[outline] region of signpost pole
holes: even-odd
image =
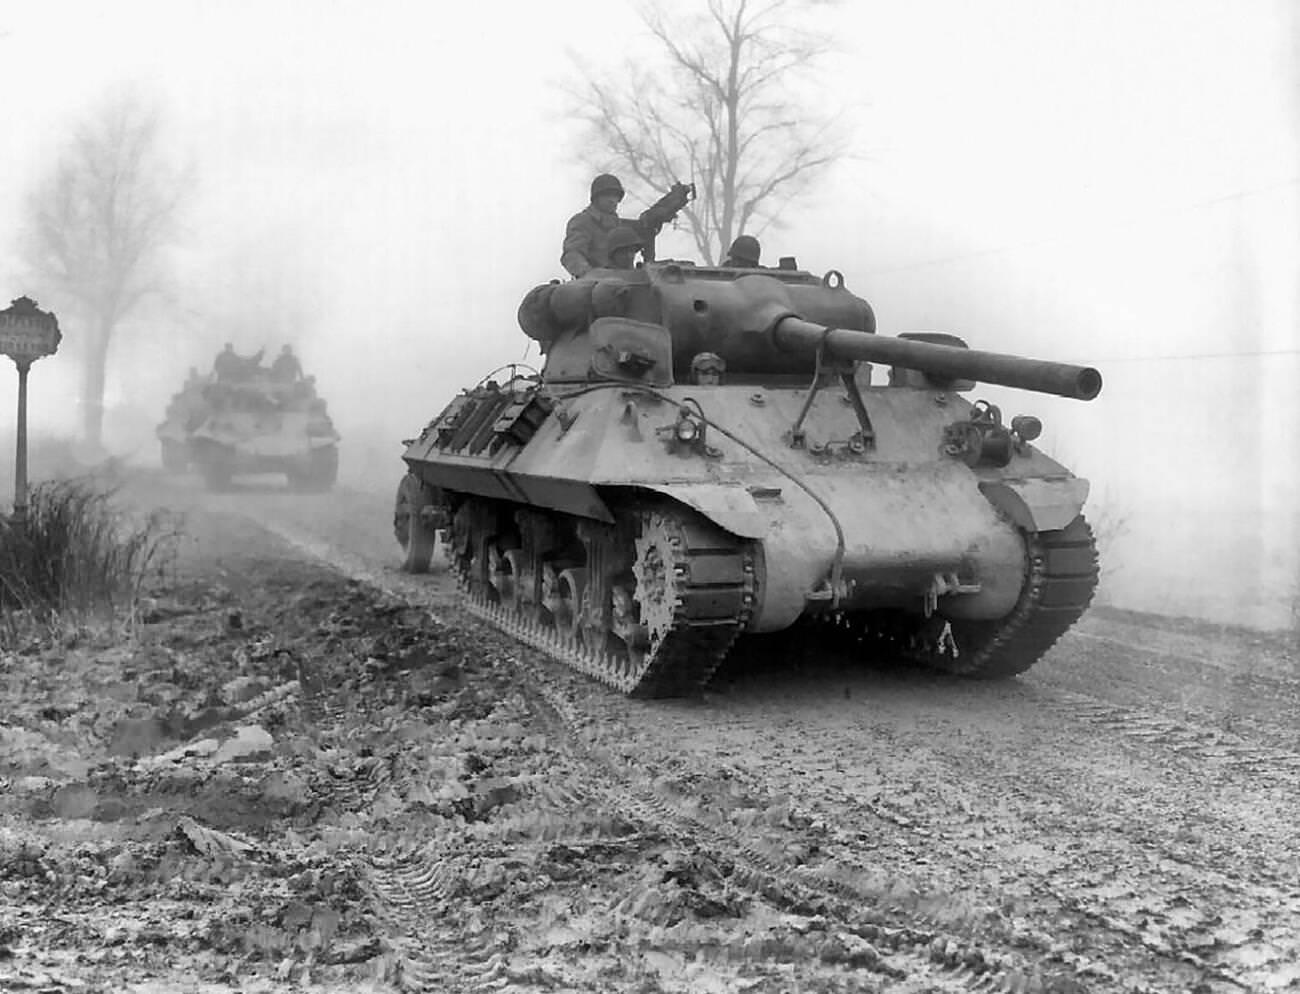
[[[27,380],[32,360],[15,360],[19,375],[15,475],[15,494],[13,507],[12,522],[15,529],[21,531],[26,527],[28,492],[27,466]]]
[[[55,354],[62,337],[55,315],[38,309],[35,301],[27,297],[18,297],[8,309],[0,310],[0,354],[8,355],[15,363],[19,378],[15,472],[15,495],[10,525],[20,534],[26,530],[28,509],[27,381],[32,362],[40,357]]]

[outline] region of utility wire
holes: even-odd
[[[1151,356],[1138,356],[1116,357],[1096,359],[1090,358],[1085,361],[1090,365],[1104,363],[1114,364],[1144,362],[1188,361],[1199,360],[1242,358],[1293,356],[1300,355],[1300,349],[1281,349],[1277,350],[1267,350],[1195,354],[1175,354]]]
[[[1081,240],[1082,233],[1078,233],[994,247],[896,266],[886,266],[854,273],[855,278],[885,275],[963,262],[967,260],[1004,254]],[[1300,185],[1300,175],[1268,185],[1227,194],[1204,201],[1158,209],[1150,214],[1098,226],[1087,230],[1092,234],[1135,226],[1162,215],[1212,208],[1218,205]]]

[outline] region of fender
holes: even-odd
[[[770,530],[747,488],[741,484],[688,483],[638,483],[636,485],[662,494],[691,507],[725,530],[741,538],[763,539]]]
[[[1076,477],[1054,479],[1005,479],[981,482],[978,487],[989,502],[1021,529],[1030,532],[1060,531],[1079,516],[1090,489],[1088,480]]]

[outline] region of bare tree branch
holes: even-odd
[[[50,175],[31,192],[26,205],[26,222],[22,253],[27,267],[42,296],[67,302],[86,321],[82,396],[84,436],[93,444],[100,443],[108,352],[116,331],[147,297],[164,291],[167,281],[166,249],[174,242],[177,213],[193,185],[189,176],[171,169],[162,157],[159,113],[136,90],[116,90],[73,133]]]
[[[789,202],[809,188],[816,176],[845,153],[842,123],[835,115],[798,99],[799,83],[810,85],[817,62],[832,49],[830,38],[807,26],[815,9],[835,0],[709,0],[702,10],[671,11],[666,0],[644,0],[638,11],[661,61],[656,65],[629,62],[614,75],[602,75],[575,59],[578,83],[567,88],[572,114],[586,125],[582,138],[587,160],[595,168],[621,170],[651,192],[688,178],[696,184],[697,199],[679,216],[707,265],[721,256],[737,233],[760,231],[777,220]]]

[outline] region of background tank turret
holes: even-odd
[[[872,310],[834,271],[821,278],[798,270],[734,270],[657,262],[633,271],[596,270],[582,279],[536,287],[519,306],[520,327],[541,344],[546,361],[540,372],[514,366],[463,392],[407,445],[395,523],[409,570],[426,569],[433,528],[444,527],[449,554],[474,609],[569,663],[631,693],[650,695],[681,693],[706,682],[738,636],[791,630],[849,632],[864,652],[901,654],[953,672],[984,677],[1010,676],[1028,668],[1085,611],[1097,582],[1096,546],[1081,513],[1088,485],[1031,445],[1042,424],[1027,414],[1005,421],[997,406],[961,396],[979,381],[1087,400],[1102,388],[1095,369],[969,349],[961,339],[946,334],[877,335]]]

